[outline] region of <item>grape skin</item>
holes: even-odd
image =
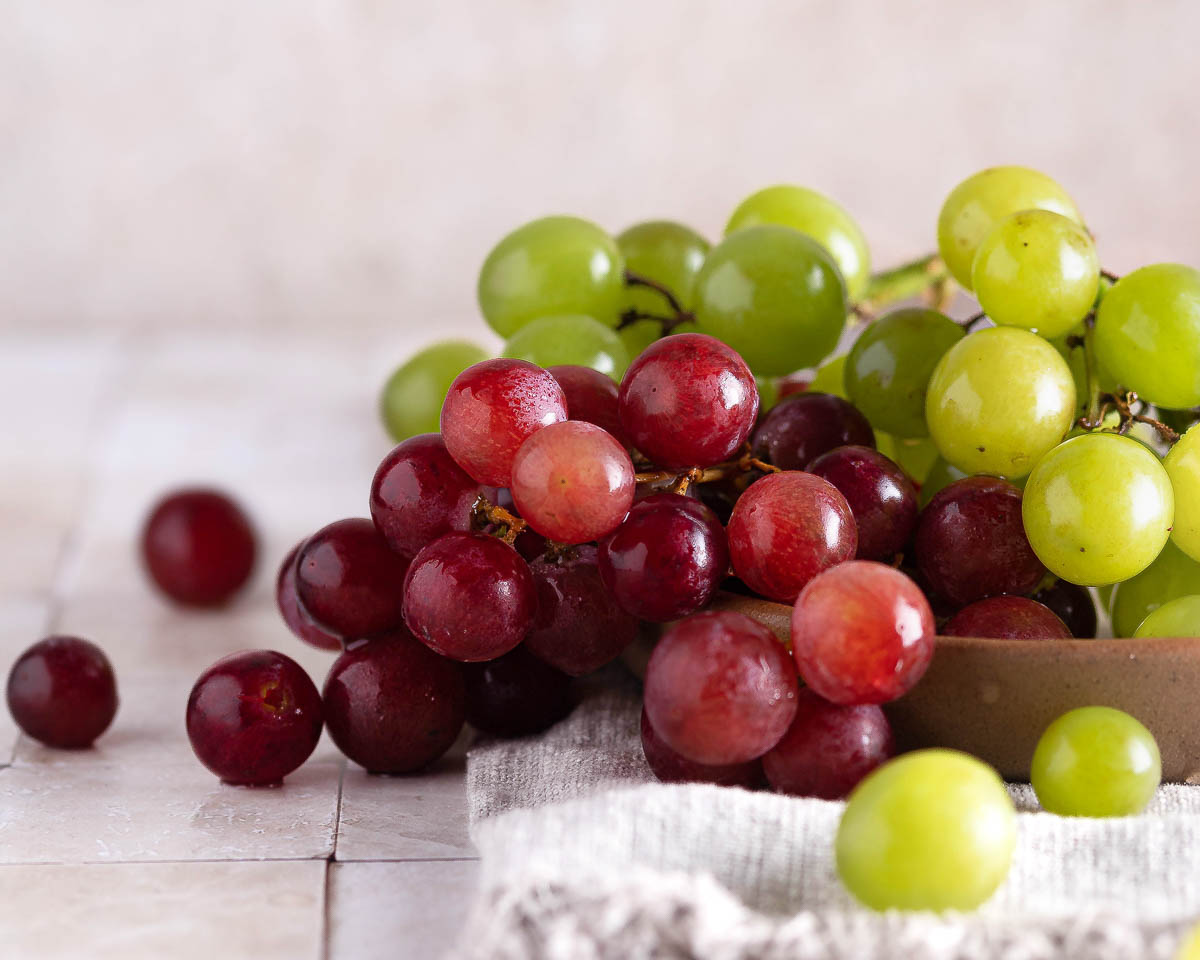
[[[1016,842],[1016,813],[1002,780],[992,768],[968,755],[950,750],[918,750],[890,761],[867,776],[851,794],[837,831],[835,846],[837,869],[843,882],[856,899],[877,910],[973,910],[989,899],[1007,876]]]
[[[1063,439],[1073,423],[1076,398],[1073,376],[1064,359],[1047,341],[1028,331],[1004,327],[979,330],[970,334],[949,349],[938,364],[930,380],[926,404],[926,422],[943,459],[966,473],[987,473],[1012,479],[1027,475],[1037,461]]]
[[[617,380],[623,375],[629,364],[629,355],[624,342],[611,328],[586,315],[558,315],[537,318],[524,325],[506,342],[501,356],[525,360],[542,367],[558,365],[577,365],[592,368]]]
[[[942,635],[947,636],[1026,640],[1072,639],[1072,633],[1061,619],[1046,606],[1031,599],[1014,596],[995,596],[976,601],[956,613],[942,628]]]
[[[461,341],[444,341],[424,348],[395,370],[384,386],[380,399],[380,412],[389,435],[398,442],[419,434],[436,433],[439,429],[439,416],[442,404],[452,382],[465,368],[488,359],[488,353],[476,345]]]
[[[729,765],[706,765],[690,760],[671,748],[653,728],[644,707],[641,716],[640,729],[643,754],[649,767],[659,781],[670,783],[710,783],[725,786],[734,786],[752,789],[760,785],[763,779],[762,763],[757,759]]]
[[[1200,595],[1188,595],[1169,601],[1150,613],[1134,633],[1135,638],[1152,637],[1167,637],[1200,638]]]
[[[1175,517],[1171,537],[1173,543],[1194,560],[1200,561],[1200,428],[1193,426],[1175,443],[1164,459],[1163,464],[1172,485],[1175,497]]]
[[[706,239],[686,225],[670,221],[659,220],[642,222],[628,228],[616,237],[616,242],[624,257],[626,268],[634,274],[654,281],[666,287],[686,311],[691,307],[694,283],[711,246]],[[668,303],[659,292],[644,287],[628,286],[625,292],[621,309],[661,315],[669,314]],[[647,328],[662,329],[657,322],[645,321]],[[642,346],[657,338],[657,333]]]
[[[1022,508],[1025,529],[1035,553],[1045,566],[1058,577],[1080,585],[1095,586],[1127,580],[1149,567],[1167,542],[1174,515],[1174,499],[1169,478],[1157,457],[1137,441],[1117,434],[1093,433],[1071,438],[1046,455],[1032,472],[1024,492]]]
[[[1169,541],[1154,562],[1140,574],[1117,585],[1110,600],[1114,635],[1130,638],[1148,615],[1166,603],[1179,597],[1200,593],[1200,564],[1190,558]]]

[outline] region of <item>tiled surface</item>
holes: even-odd
[[[177,338],[155,335],[89,339],[0,338],[0,576],[0,667],[47,632],[76,633],[100,643],[115,665],[121,702],[117,719],[91,751],[57,752],[19,736],[6,710],[0,708],[0,957],[287,958],[438,957],[450,946],[475,883],[475,853],[467,837],[462,742],[428,774],[404,778],[374,778],[343,759],[326,735],[309,762],[277,788],[248,789],[222,785],[193,758],[184,729],[185,700],[197,674],[220,655],[265,646],[295,657],[320,687],[334,656],[295,641],[273,607],[275,566],[296,540],[331,519],[365,513],[370,476],[388,444],[375,419],[376,389],[392,359],[365,341]],[[180,612],[151,591],[139,567],[134,543],[141,519],[156,496],[173,485],[212,482],[234,491],[258,524],[263,560],[250,590],[225,610]]]

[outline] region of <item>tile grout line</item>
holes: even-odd
[[[332,927],[331,921],[333,866],[336,861],[337,847],[339,838],[343,804],[345,774],[347,766],[344,758],[340,766],[331,853],[327,859],[324,873],[320,952],[321,960],[330,960]]]

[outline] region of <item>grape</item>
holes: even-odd
[[[769,475],[752,484],[736,503],[727,528],[730,555],[735,573],[751,589],[765,597],[783,602],[792,602],[811,579],[823,570],[854,557],[857,547],[857,532],[851,509],[843,496],[832,484],[811,474],[800,472],[782,472]]]
[[[965,336],[963,328],[941,312],[920,308],[905,308],[891,312],[866,328],[847,354],[845,373],[845,393],[876,427],[902,438],[926,437],[929,432],[926,422],[926,396],[932,374],[945,353]]]
[[[299,601],[317,624],[329,632],[349,640],[362,638],[390,630],[400,625],[402,618],[403,586],[409,562],[392,551],[371,520],[353,518],[338,521],[324,527],[306,541],[296,559],[296,588]]]
[[[844,279],[851,299],[859,300],[865,291],[870,275],[870,262],[867,241],[858,225],[845,209],[829,198],[813,190],[793,185],[779,185],[762,189],[744,200],[733,213],[725,230],[727,236],[739,230],[764,224],[774,224],[792,228],[811,237],[827,251],[836,263]]]
[[[880,438],[880,432],[876,430],[876,445],[902,468],[915,484],[921,485],[925,484],[937,462],[941,461],[936,447],[929,438],[909,439],[894,439],[890,454],[886,449]]]
[[[1141,812],[1153,796],[1161,780],[1161,765],[1158,745],[1149,730],[1127,713],[1106,706],[1090,706],[1069,711],[1051,723],[1038,741],[1031,764],[1031,782],[1041,805],[1048,812],[1066,816],[1106,817],[1131,815]]]
[[[828,393],[843,399],[848,399],[845,383],[845,370],[848,354],[841,354],[829,360],[819,367],[810,381],[804,382],[804,386],[796,390],[781,390],[781,398],[791,394],[809,390],[816,392]]]
[[[1179,951],[1173,960],[1200,960],[1200,924],[1192,929],[1190,933],[1181,944]]]
[[[530,653],[523,643],[503,656],[487,662],[462,664],[461,669],[466,689],[466,720],[476,729],[489,734],[505,737],[527,736],[547,729],[570,713],[574,705],[570,678]]]
[[[441,407],[451,383],[466,368],[489,358],[487,352],[473,344],[461,341],[443,341],[423,349],[394,371],[383,388],[380,404],[382,418],[389,435],[398,442],[418,434],[438,432]]]
[[[916,490],[899,466],[875,450],[862,446],[840,446],[818,457],[808,467],[808,471],[830,482],[844,495],[855,519],[858,535],[857,559],[890,560],[906,546],[917,524],[918,502]]]
[[[537,614],[524,643],[525,648],[542,660],[568,675],[579,676],[592,672],[615,659],[636,639],[638,628],[637,618],[621,609],[605,587],[598,565],[598,550],[593,545],[575,547],[565,555],[539,558],[529,565],[539,594]]]
[[[1032,599],[1046,606],[1061,619],[1075,638],[1095,638],[1097,630],[1097,614],[1095,604],[1090,593],[1087,589],[1063,580],[1056,580],[1054,584],[1033,594]]]
[[[296,559],[305,542],[301,541],[285,557],[278,572],[276,582],[276,604],[285,623],[295,636],[318,649],[341,651],[343,645],[341,638],[318,625],[299,601],[296,583]]]
[[[1112,621],[1114,634],[1120,637],[1131,637],[1148,615],[1166,603],[1179,597],[1200,593],[1200,565],[1177,548],[1173,542],[1168,542],[1156,560],[1144,571],[1135,577],[1117,585],[1111,600]]]
[[[421,550],[414,559],[405,582],[403,617],[408,629],[435,652],[452,659],[471,662],[494,659],[518,645],[532,626],[537,604],[537,589],[525,560],[509,545],[487,535],[455,532],[446,534]]]
[[[1167,454],[1163,463],[1172,486],[1175,500],[1175,515],[1171,538],[1174,544],[1195,560],[1200,561],[1200,428],[1193,426],[1178,440]]]
[[[864,904],[878,910],[974,910],[989,898],[1007,877],[1016,841],[1017,826],[1015,810],[1002,780],[992,768],[965,753],[935,748],[913,752],[890,761],[866,777],[851,794],[837,831],[835,850],[838,873],[849,891]]]
[[[608,432],[627,448],[632,446],[625,434],[620,422],[618,408],[618,388],[611,378],[589,367],[573,365],[560,365],[547,368],[563,390],[571,419],[595,424]]]
[[[1035,209],[1018,212],[1000,221],[981,243],[973,262],[972,281],[981,307],[997,325],[1026,328],[1048,338],[1065,335],[1090,312],[1099,288],[1100,261],[1088,231],[1072,219],[1051,211]]]
[[[764,626],[741,614],[726,611],[701,613],[676,623],[664,632],[646,667],[643,702],[651,725],[669,747],[689,760],[709,765],[722,765],[752,761],[773,747],[786,732],[797,710],[797,674],[783,644]]]
[[[742,229],[726,237],[709,255],[695,283],[695,315],[698,328],[733,346],[756,372],[765,375],[780,375],[818,364],[835,349],[845,324],[846,288],[837,267],[827,252],[810,237],[786,227],[767,225]]]
[[[1036,209],[1053,211],[1081,224],[1083,220],[1073,202],[1060,185],[1042,173],[1021,166],[1001,166],[982,170],[958,184],[946,199],[938,218],[937,235],[939,252],[954,278],[967,290],[972,290],[972,267],[979,247],[1001,220],[1020,211]]]
[[[931,467],[920,489],[920,505],[924,508],[938,492],[957,480],[965,478],[967,474],[948,463],[939,455]]]
[[[615,241],[596,224],[571,216],[550,216],[525,224],[503,238],[489,254],[482,267],[478,282],[478,300],[486,321],[500,336],[508,338],[530,321],[540,317],[563,314],[584,314],[615,327],[624,295],[623,259]]]
[[[775,406],[780,400],[777,380],[773,378],[755,376],[755,383],[760,401],[760,415],[764,414]]]
[[[423,547],[449,531],[470,531],[474,504],[482,493],[481,487],[451,457],[441,436],[435,433],[416,436],[401,443],[384,458],[374,475],[370,493],[370,509],[375,525],[390,547],[400,555],[410,559]]]
[[[1142,399],[1164,407],[1178,409],[1200,405],[1200,271],[1183,265],[1159,264],[1141,268],[1121,278],[1105,296],[1097,311],[1095,331],[1095,358],[1127,388],[1136,391]]]
[[[842,799],[868,774],[895,753],[891,728],[882,710],[877,705],[839,706],[823,700],[809,689],[801,689],[798,694],[798,707],[795,718],[784,737],[762,759],[763,769],[772,788],[780,793],[833,800]]]
[[[670,221],[647,221],[630,227],[617,236],[616,242],[624,258],[627,269],[638,276],[652,280],[666,287],[686,310],[690,309],[695,278],[702,266],[710,247],[709,242],[689,227]],[[622,309],[661,315],[669,314],[668,304],[662,294],[644,287],[630,286],[625,289]]]
[[[633,501],[635,487],[634,470],[629,455],[619,442],[600,427],[581,421],[569,420],[549,425],[528,438],[518,451],[512,465],[511,493],[522,518],[537,532],[549,539],[566,544],[584,543],[607,535],[623,521]]]
[[[1022,517],[1022,492],[1012,484],[997,478],[978,476],[959,480],[945,487],[930,502],[920,516],[915,543],[916,562],[924,579],[935,592],[956,606],[962,606],[985,597],[1001,594],[1025,594],[1034,590],[1046,572],[1026,537]]]
[[[982,329],[969,335],[950,348],[938,364],[930,380],[926,404],[926,419],[931,435],[944,459],[967,473],[989,473],[1016,479],[1028,473],[1040,457],[1061,441],[1073,422],[1076,398],[1073,378],[1065,361],[1049,343],[1029,331],[1006,327]]]
[[[598,564],[605,586],[621,607],[638,618],[654,622],[667,622],[689,615],[709,603],[728,570],[729,556],[726,534],[713,510],[696,500],[668,492],[649,495],[633,506],[626,521],[599,545]]]
[[[762,763],[757,759],[728,765],[706,765],[689,760],[667,745],[655,731],[650,722],[646,711],[643,707],[640,724],[643,752],[648,765],[656,778],[663,782],[674,783],[692,782],[741,787],[752,789],[760,785],[763,779]]]
[[[918,586],[904,574],[883,564],[854,560],[832,568],[814,577],[797,597],[791,620],[792,651],[801,676],[808,687],[829,702],[844,705],[881,704],[896,699],[914,686],[926,670],[934,651],[935,621],[928,602]]]
[[[759,405],[753,375],[736,352],[712,337],[699,334],[680,334],[654,342],[630,367],[620,385],[619,408],[621,422],[637,449],[661,467],[672,469],[709,466],[728,458],[742,446],[754,425]]]
[[[817,457],[837,447],[851,445],[873,447],[875,443],[874,433],[867,419],[847,401],[829,394],[815,393],[811,390],[788,398],[768,413],[754,433],[752,448],[754,455],[784,470],[804,470]]]
[[[1155,454],[1133,439],[1110,433],[1092,433],[1070,439],[1050,452],[1040,461],[1027,482],[1023,500],[1024,527],[1034,551],[1052,574],[1081,585],[1098,585],[1126,580],[1146,569],[1160,553],[1169,536],[1174,514],[1174,500],[1168,476]]]
[[[1151,637],[1167,637],[1200,638],[1200,595],[1188,595],[1169,601],[1150,613],[1133,634],[1136,638]]]
[[[1047,607],[1031,599],[1013,596],[995,596],[979,600],[962,608],[942,627],[942,635],[949,636],[1025,640],[1042,640],[1069,639],[1073,636],[1063,621]]]
[[[565,396],[552,374],[526,361],[502,358],[483,362],[467,369],[454,380],[441,412],[441,431],[447,448],[453,458],[468,474],[481,483],[505,487],[510,484],[513,459],[522,443],[531,435],[547,425],[568,419]]]
[[[614,330],[589,316],[576,314],[540,317],[525,324],[508,340],[503,349],[501,356],[525,360],[543,367],[558,365],[576,365],[589,367],[619,380],[628,366],[630,358],[625,344]]]

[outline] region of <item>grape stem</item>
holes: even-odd
[[[1133,412],[1132,406],[1140,401],[1135,391],[1121,392],[1100,394],[1098,411],[1094,417],[1084,416],[1079,419],[1078,424],[1088,430],[1100,430],[1109,411],[1115,409],[1120,417],[1120,423],[1115,432],[1122,435],[1126,434],[1135,422],[1147,424],[1157,431],[1167,444],[1173,444],[1178,441],[1180,435],[1173,428],[1158,420],[1143,414]]]
[[[668,336],[678,325],[695,320],[694,315],[685,309],[671,290],[657,281],[626,269],[624,273],[625,285],[631,287],[642,287],[655,291],[664,298],[673,315],[669,316],[642,312],[633,307],[622,313],[617,328],[619,330],[641,320],[651,320],[659,322],[662,327],[662,336]]]
[[[473,518],[477,525],[481,527],[492,525],[499,527],[503,532],[497,532],[499,537],[509,546],[513,546],[517,537],[528,528],[527,522],[501,507],[492,503],[484,496],[480,494],[473,506]]]
[[[684,494],[692,484],[715,482],[755,470],[767,473],[781,472],[779,468],[753,456],[747,446],[738,458],[727,461],[705,468],[694,467],[681,473],[664,470],[654,470],[635,473],[635,481],[640,484],[669,486],[671,492]]]
[[[941,310],[953,292],[953,284],[945,264],[937,254],[929,254],[891,269],[874,274],[870,277],[864,297],[850,309],[859,317],[869,317],[880,309],[892,303],[925,294],[930,295],[932,305]]]
[[[1110,271],[1102,269],[1100,272],[1100,276],[1112,283],[1116,283],[1121,279],[1120,276]]]
[[[963,320],[959,324],[970,332],[973,327],[987,318],[987,313],[980,311]]]

